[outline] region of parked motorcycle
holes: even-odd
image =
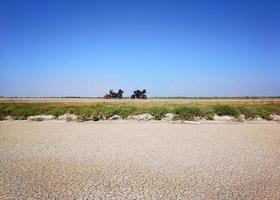
[[[132,96],[131,94],[131,99],[147,99],[146,93],[146,89],[141,90],[143,91],[139,90],[135,90],[133,94]]]
[[[108,94],[104,95],[104,98],[107,99],[112,99],[110,98],[118,99],[122,99],[123,98],[122,94],[123,96],[123,90],[119,89],[117,93],[112,90],[110,90]]]

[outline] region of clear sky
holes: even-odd
[[[0,95],[9,96],[102,96],[110,89],[117,89],[121,88],[125,91],[124,95],[129,96],[134,89],[147,89],[148,95],[157,96],[247,96],[280,95],[280,1],[276,0],[177,0],[93,0],[89,1],[83,0],[72,1],[68,0],[0,0]]]

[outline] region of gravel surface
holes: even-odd
[[[83,123],[69,122],[0,122],[0,199],[121,199],[280,199],[280,124],[172,124],[160,122],[87,122]]]

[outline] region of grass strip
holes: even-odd
[[[269,120],[271,114],[280,114],[280,102],[242,102],[238,103],[234,102],[227,102],[219,103],[215,102],[191,103],[149,102],[142,101],[140,102],[112,102],[80,103],[0,103],[0,120],[3,120],[5,116],[10,116],[16,119],[26,119],[30,116],[43,114],[48,115],[53,115],[57,117],[66,113],[76,114],[81,120],[98,119],[101,117],[108,118],[114,115],[119,115],[123,118],[127,118],[129,115],[145,113],[148,113],[154,116],[158,120],[162,119],[166,113],[175,113],[177,119],[192,120],[196,117],[212,119],[215,114],[220,116],[227,115],[237,118],[242,114],[245,115],[245,119],[251,119],[256,117],[260,117]]]

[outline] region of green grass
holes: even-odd
[[[188,120],[194,120],[194,117],[199,116],[197,117],[202,117],[203,115],[203,113],[200,107],[190,106],[178,106],[176,107],[171,111],[176,114],[177,114],[177,118],[179,119]]]
[[[239,114],[241,114],[239,109],[236,107],[229,105],[218,105],[214,106],[214,113],[218,115],[218,116],[222,116],[227,115],[237,117],[241,115]]]
[[[162,119],[165,115],[165,114],[169,112],[169,110],[167,108],[163,107],[151,107],[150,109],[149,107],[148,113],[149,113],[154,116],[156,120],[158,120]]]
[[[4,119],[4,117],[9,115],[16,119],[26,119],[30,116],[42,114],[46,114],[53,115],[57,117],[66,113],[77,114],[80,121],[93,120],[98,120],[101,118],[108,118],[114,115],[119,115],[124,119],[133,114],[149,113],[154,116],[158,120],[162,119],[166,113],[171,112],[176,114],[177,119],[190,120],[194,120],[195,117],[203,117],[209,120],[213,120],[214,113],[220,116],[225,115],[229,115],[238,118],[242,113],[246,119],[252,119],[258,116],[259,117],[270,120],[270,114],[280,114],[280,102],[273,102],[267,103],[261,102],[229,103],[231,102],[221,103],[214,102],[208,103],[191,103],[145,102],[107,102],[105,103],[0,103],[0,119]]]
[[[65,108],[61,107],[55,107],[51,109],[51,113],[49,114],[56,116],[57,117],[64,114],[65,112]]]
[[[241,106],[237,108],[240,112],[241,113],[245,116],[246,119],[253,119],[257,117],[257,113],[256,110],[249,107],[243,106]]]
[[[257,111],[257,116],[264,119],[269,120],[271,120],[270,114],[272,113],[268,110],[264,108],[258,108]]]

